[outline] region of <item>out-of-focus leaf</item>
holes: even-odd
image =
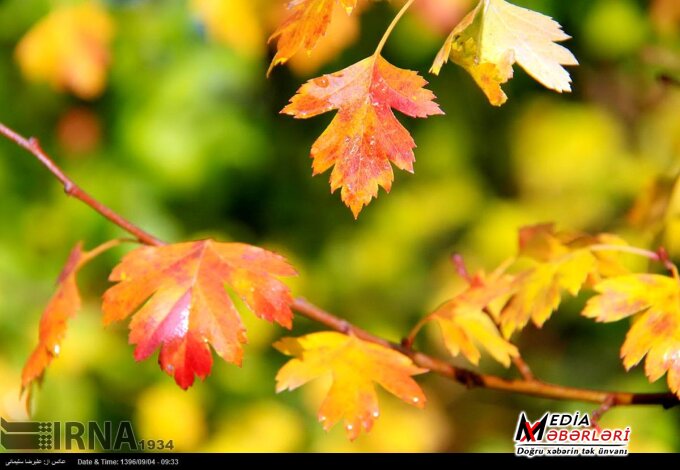
[[[224,44],[243,56],[250,57],[260,57],[264,52],[264,31],[259,16],[256,2],[239,0],[191,0],[192,9],[205,25],[208,35],[212,40]]]
[[[107,79],[107,71],[110,59],[109,47],[114,31],[114,22],[106,10],[97,1],[87,1],[76,5],[59,7],[35,25],[22,39],[16,48],[16,57],[23,73],[30,80],[48,83],[58,90],[67,90],[84,99],[92,99],[97,97],[105,90]]]

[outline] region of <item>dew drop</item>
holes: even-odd
[[[328,87],[329,83],[329,81],[327,77],[326,76],[322,76],[315,79],[314,80],[315,85],[320,86],[318,87],[324,88]]]
[[[174,371],[174,366],[170,364],[166,366],[165,370],[169,373],[173,373]]]
[[[420,399],[417,397],[413,397],[412,399],[413,403],[419,403]]]
[[[348,424],[347,423],[346,428],[348,431],[352,431],[353,430],[353,426],[352,424]]]
[[[379,413],[378,411],[374,411],[376,412],[372,412],[374,413],[372,414],[374,418],[378,418],[379,417]]]
[[[324,415],[320,416],[319,416],[318,420],[323,423],[327,419],[326,416],[322,416]]]
[[[60,346],[59,344],[55,344],[52,351],[55,356],[58,356],[60,353]]]

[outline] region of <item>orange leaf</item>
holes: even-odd
[[[236,308],[225,289],[225,285],[235,292],[259,318],[269,321],[274,321],[287,328],[292,326],[291,298],[290,290],[274,276],[292,276],[296,273],[283,257],[259,248],[239,243],[220,243],[210,240],[205,240],[157,247],[143,247],[129,253],[113,271],[109,280],[119,282],[105,293],[103,307],[105,324],[122,320],[136,312],[130,323],[130,343],[136,345],[135,360],[144,360],[160,347],[159,363],[162,369],[174,377],[177,384],[185,390],[192,385],[196,376],[205,379],[213,366],[209,342],[221,358],[240,366],[242,358],[242,344],[246,342],[246,332]]]
[[[277,51],[268,70],[268,75],[278,65],[286,62],[301,49],[311,51],[315,46],[320,38],[324,36],[330,23],[335,3],[342,5],[349,16],[356,6],[357,0],[289,0],[287,7],[290,11],[286,19],[272,35],[270,41],[277,39]]]
[[[629,370],[636,365],[646,356],[645,373],[651,382],[656,381],[667,372],[667,380],[670,390],[680,397],[680,285],[677,279],[666,276],[650,274],[633,274],[604,280],[594,288],[601,294],[590,299],[582,314],[599,322],[614,322],[633,315],[638,315],[626,336],[626,339],[621,349],[621,355],[625,368]]]
[[[375,383],[380,384],[384,389],[406,402],[420,408],[424,407],[426,398],[419,385],[410,377],[427,371],[415,366],[409,358],[391,349],[336,332],[319,332],[296,338],[285,338],[274,344],[277,349],[287,355],[296,357],[282,367],[277,375],[277,392],[296,389],[310,381],[323,376],[332,376],[332,384],[318,412],[319,420],[327,431],[343,419],[348,437],[352,440],[359,436],[362,427],[367,433],[379,415],[379,411]]]
[[[57,282],[57,289],[44,311],[41,318],[39,330],[39,342],[26,363],[22,372],[22,389],[26,390],[35,381],[41,378],[51,362],[60,352],[61,343],[65,336],[67,328],[67,321],[75,316],[80,308],[81,301],[76,282],[76,276],[84,256],[81,243],[78,243],[71,252]]]
[[[483,310],[496,300],[507,299],[513,288],[509,276],[493,275],[486,280],[482,273],[473,278],[467,289],[438,308],[432,315],[432,319],[438,322],[443,334],[446,347],[454,357],[461,353],[474,364],[478,365],[481,355],[478,345],[483,346],[495,359],[506,367],[510,365],[512,357],[516,357],[518,353],[517,348],[502,337],[490,315]]]
[[[22,39],[16,48],[16,56],[23,73],[29,80],[46,82],[58,90],[67,90],[84,99],[94,99],[102,93],[106,85],[106,75],[109,62],[109,45],[113,36],[114,26],[113,21],[105,9],[96,2],[86,2],[75,5],[60,7],[36,24]]]
[[[323,66],[335,58],[348,46],[356,41],[360,36],[360,21],[358,12],[361,4],[357,4],[354,14],[350,16],[343,14],[341,5],[336,2],[333,15],[334,21],[331,22],[326,32],[326,35],[320,38],[313,51],[303,54],[297,54],[291,58],[288,64],[289,68],[298,76],[310,76]]]
[[[364,206],[377,196],[379,186],[390,192],[393,174],[390,162],[400,169],[413,172],[415,142],[409,133],[400,123],[392,112],[392,108],[412,117],[424,117],[443,113],[434,101],[435,95],[423,87],[428,83],[415,72],[395,67],[380,56],[371,56],[341,71],[311,80],[301,87],[282,112],[303,119],[319,115],[334,110],[339,110],[332,122],[312,146],[313,172],[316,176],[334,166],[330,179],[331,191],[341,188],[341,198],[352,211],[356,219]]]

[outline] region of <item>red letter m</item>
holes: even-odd
[[[518,420],[516,432],[514,440],[517,442],[523,442],[526,440],[533,442],[540,441],[543,437],[547,422],[549,413],[545,413],[541,419],[532,424],[528,420],[525,413],[522,412]]]

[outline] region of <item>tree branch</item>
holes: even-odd
[[[37,139],[32,137],[26,138],[0,123],[0,134],[25,149],[38,159],[48,171],[52,173],[54,177],[62,183],[66,194],[82,201],[104,217],[132,235],[143,244],[158,246],[164,243],[148,233],[130,222],[103,204],[96,200],[72,181],[42,149]]]
[[[411,358],[416,365],[462,384],[469,388],[482,388],[557,400],[570,400],[600,404],[611,403],[611,406],[636,405],[658,405],[669,408],[680,404],[680,400],[673,393],[643,393],[611,392],[577,388],[557,385],[535,380],[511,380],[496,376],[478,373],[467,369],[456,367],[446,362],[423,353],[412,350],[374,335],[339,318],[310,303],[304,299],[298,298],[292,303],[292,308],[305,317],[340,332],[350,333],[363,340],[384,346],[399,352]]]
[[[359,338],[397,351],[412,359],[415,364],[437,374],[462,384],[469,388],[483,388],[519,394],[559,400],[570,400],[602,404],[608,409],[613,406],[632,405],[659,405],[669,408],[680,404],[680,400],[673,393],[644,393],[610,392],[562,386],[535,380],[510,380],[497,376],[478,373],[464,368],[456,367],[444,361],[381,338],[327,312],[303,299],[299,298],[293,301],[292,308],[302,316],[342,333],[355,335]],[[78,199],[133,236],[144,245],[161,246],[166,244],[135,225],[96,200],[76,185],[41,148],[36,139],[24,137],[0,123],[0,134],[27,150],[33,155],[63,184],[66,194]]]

